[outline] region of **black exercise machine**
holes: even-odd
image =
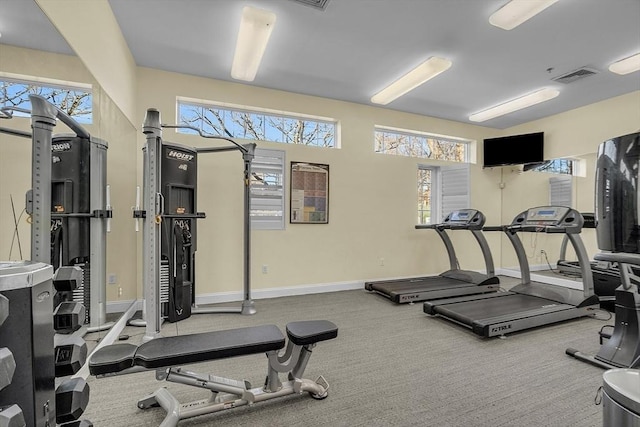
[[[48,136],[47,145],[51,153],[45,157],[51,160],[48,165],[34,161],[32,167],[32,188],[27,195],[27,213],[32,217],[32,244],[35,235],[42,239],[34,249],[42,256],[31,260],[40,260],[54,266],[54,273],[60,267],[76,266],[83,272],[78,285],[72,289],[57,291],[54,301],[54,308],[63,303],[77,302],[85,307],[80,325],[86,325],[84,332],[94,332],[108,329],[114,324],[106,321],[106,234],[109,230],[112,212],[109,200],[109,187],[106,183],[107,142],[91,135],[70,117],[62,121],[75,133],[53,135],[49,132],[45,132]],[[1,127],[0,132],[24,138],[34,138],[32,133]],[[50,226],[39,220],[41,202],[43,209],[49,209]],[[20,108],[2,107],[4,117],[11,118],[14,111],[32,113]],[[42,120],[34,122],[34,134],[42,126],[55,126]],[[34,143],[32,156],[36,159],[41,146]],[[42,98],[42,108],[54,107]],[[41,185],[45,177],[51,188],[45,188]],[[71,304],[62,304],[69,309]]]
[[[485,217],[480,211],[473,209],[463,209],[451,212],[441,224],[415,225],[415,229],[427,229],[434,230],[444,243],[449,259],[450,269],[436,276],[418,277],[414,278],[365,282],[365,289],[383,296],[396,303],[406,303],[458,296],[496,292],[499,288],[499,280],[494,273],[494,266],[491,253],[482,231],[485,221]],[[485,262],[486,274],[473,271],[460,269],[455,249],[445,230],[467,230],[471,232],[479,245]]]
[[[111,214],[104,206],[106,196],[104,188],[92,195],[90,206],[102,206],[91,212],[73,212],[67,216],[67,209],[72,209],[73,192],[62,186],[52,185],[54,165],[63,161],[52,152],[74,152],[70,140],[80,139],[94,141],[87,131],[72,118],[39,95],[29,95],[32,108],[30,112],[32,133],[1,128],[1,132],[32,139],[32,188],[27,194],[27,212],[31,218],[31,261],[0,263],[0,295],[9,300],[12,313],[4,320],[7,327],[0,330],[0,339],[15,355],[15,368],[18,373],[10,384],[0,391],[0,406],[15,402],[10,408],[19,407],[27,425],[41,427],[71,423],[89,426],[90,422],[78,420],[89,400],[89,386],[83,378],[69,378],[68,374],[77,372],[86,358],[86,347],[75,337],[57,342],[54,337],[54,326],[72,333],[86,319],[80,302],[62,301],[53,313],[55,289],[63,293],[77,289],[82,279],[82,268],[76,265],[62,265],[50,266],[61,249],[52,250],[52,229],[54,223],[64,226],[64,220],[72,218],[89,218],[93,220],[89,226],[93,238],[97,233],[102,237],[91,242],[87,259],[101,265],[104,271],[106,221]],[[99,176],[106,177],[104,157],[79,160],[91,165],[78,165],[73,162],[78,159],[72,156],[61,168],[91,167],[89,178],[100,183]],[[7,412],[0,410],[0,425],[20,425],[20,415],[14,410]],[[58,119],[74,132],[73,136],[62,136],[63,140],[56,139],[52,133]],[[11,108],[2,108],[4,115],[11,118]],[[56,188],[62,188],[60,198],[53,197]],[[103,155],[107,144],[98,143],[99,149]],[[57,148],[54,141],[65,141]],[[58,212],[51,212],[55,206],[59,206]],[[105,306],[104,297],[98,301]],[[94,160],[99,166],[93,167]],[[97,228],[94,221],[101,225]]]
[[[593,256],[597,260],[617,263],[621,279],[621,285],[615,291],[615,324],[611,335],[600,333],[601,348],[596,355],[586,354],[572,348],[565,350],[567,354],[580,360],[606,369],[613,368],[640,368],[640,277],[636,274],[640,266],[640,185],[638,184],[640,163],[640,132],[606,140],[599,146],[596,173],[596,189],[595,210],[597,223],[596,232],[598,240],[598,246],[603,252]]]
[[[90,373],[99,377],[150,370],[155,371],[156,379],[169,381],[209,390],[208,399],[182,404],[164,387],[138,401],[137,406],[143,410],[159,405],[168,413],[161,425],[165,427],[176,426],[180,420],[293,394],[307,392],[315,399],[327,398],[329,385],[321,375],[316,381],[304,379],[303,375],[313,349],[317,343],[337,337],[338,329],[334,323],[324,320],[292,322],[285,327],[288,341],[285,349],[285,338],[277,326],[267,325],[170,337],[160,337],[137,346],[132,344],[114,344],[98,350],[92,357],[90,363]],[[177,366],[259,353],[266,353],[268,361],[267,375],[264,386],[253,388],[247,380],[237,380],[193,372],[183,369]],[[279,373],[286,373],[289,380],[283,383],[279,378]]]
[[[147,109],[142,132],[147,136],[144,149],[143,194],[143,210],[136,208],[134,217],[143,220],[143,273],[144,303],[143,318],[131,321],[132,326],[146,326],[145,341],[159,337],[162,320],[179,321],[197,313],[238,313],[249,315],[256,313],[255,305],[251,298],[250,271],[250,193],[251,167],[256,145],[252,143],[241,145],[228,138],[204,135],[196,128],[185,125],[161,125],[160,112],[155,109]],[[197,212],[197,163],[199,154],[235,151],[241,152],[244,165],[244,181],[243,232],[244,247],[243,284],[243,301],[240,307],[198,307],[195,303],[195,278],[196,220],[206,217],[204,213]],[[232,145],[194,148],[162,141],[162,128],[186,128],[197,132],[201,137],[227,141]]]
[[[556,206],[543,206],[529,209],[516,216],[509,226],[485,227],[489,232],[502,229],[510,240],[518,258],[522,278],[520,284],[504,292],[424,302],[424,313],[439,316],[469,328],[475,333],[484,337],[502,336],[509,333],[558,322],[592,315],[599,301],[593,292],[593,286],[587,254],[579,234],[581,230],[583,220],[580,213],[571,208]],[[570,288],[531,281],[529,266],[524,248],[517,234],[521,232],[565,233],[572,244],[579,259],[583,275],[583,291]]]

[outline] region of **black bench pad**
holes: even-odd
[[[336,338],[338,333],[338,328],[334,323],[324,320],[314,320],[310,321],[301,321],[288,323],[286,327],[287,335],[292,342],[297,345],[307,345],[330,339]]]
[[[136,345],[127,343],[120,343],[106,346],[95,352],[90,359],[89,368],[91,375],[98,375],[122,371],[133,366],[135,354],[138,348]]]
[[[259,326],[170,337],[160,337],[147,342],[137,347],[131,344],[117,344],[104,347],[100,349],[90,358],[90,372],[94,375],[119,372],[133,366],[139,366],[148,369],[153,369],[195,363],[217,359],[273,351],[282,349],[285,344],[285,339],[279,328],[274,325]]]

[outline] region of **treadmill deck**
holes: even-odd
[[[474,333],[486,337],[498,336],[513,332],[567,320],[591,315],[592,306],[578,307],[574,305],[563,303],[540,297],[510,292],[505,292],[467,299],[461,298],[456,301],[452,300],[429,302],[424,302],[424,313],[438,315],[472,329]]]
[[[433,276],[399,281],[395,281],[371,283],[365,289],[378,293],[396,303],[408,303],[436,299],[477,294],[496,292],[499,288],[499,282],[496,277],[494,281],[490,277],[482,285],[475,284],[449,277],[437,276]]]

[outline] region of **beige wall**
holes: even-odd
[[[548,174],[511,172],[510,168],[482,170],[482,138],[543,130],[549,135],[545,149],[549,157],[589,153],[605,138],[633,131],[638,122],[634,108],[640,93],[620,97],[512,129],[499,130],[355,104],[143,68],[137,68],[136,112],[132,122],[141,123],[148,107],[159,108],[165,123],[175,123],[176,96],[180,96],[336,118],[341,126],[341,148],[336,150],[260,142],[260,147],[286,150],[287,161],[304,161],[330,164],[330,219],[328,225],[287,224],[284,231],[252,231],[252,274],[254,289],[263,289],[437,273],[449,267],[440,239],[431,231],[414,229],[416,202],[416,159],[382,155],[373,152],[373,125],[383,125],[479,140],[477,163],[471,165],[471,205],[487,214],[487,224],[507,223],[519,212],[534,205],[548,204]],[[238,153],[201,155],[200,162],[198,209],[208,214],[199,227],[197,294],[240,291],[242,284],[242,162]],[[114,215],[108,249],[108,272],[118,274],[118,286],[108,286],[108,300],[129,300],[141,296],[138,264],[139,252],[130,209],[134,204],[135,186],[141,182],[141,148],[145,140],[98,86],[95,105],[97,122],[88,129],[109,142],[109,180],[111,184]],[[24,193],[29,186],[29,151],[25,146],[18,149],[10,138],[0,135],[0,229],[2,233],[0,257],[8,255],[8,241],[13,227],[8,194],[22,207]],[[77,58],[0,45],[0,71],[93,83],[97,83]],[[469,233],[452,233],[463,268],[482,269],[483,265],[477,245]],[[512,266],[510,243],[492,232],[487,236],[497,265]],[[552,263],[557,241],[541,235],[522,237],[529,254],[545,248]],[[588,176],[582,180],[575,178],[577,208],[587,210],[589,195],[593,188]],[[212,145],[211,141],[166,130],[164,139],[189,145]],[[23,224],[21,231],[23,245],[28,242],[28,227]],[[261,273],[262,265],[268,265],[268,274]],[[123,288],[122,296],[118,296],[117,287]],[[542,263],[534,258],[532,264]]]
[[[55,0],[35,0],[38,5],[99,83],[127,118],[131,120],[134,116],[136,104],[135,95],[135,83],[136,65],[107,0],[67,0],[63,1]]]
[[[341,149],[327,149],[259,142],[258,146],[286,150],[286,161],[306,161],[330,164],[330,217],[328,225],[287,224],[285,231],[257,230],[252,233],[252,276],[255,289],[339,282],[434,273],[447,269],[447,258],[440,240],[433,232],[414,229],[416,218],[416,159],[376,154],[373,150],[373,125],[384,125],[480,140],[492,131],[486,128],[332,100],[141,68],[138,77],[140,115],[137,122],[142,122],[145,109],[151,107],[159,109],[165,123],[175,122],[176,97],[181,96],[334,118],[339,121],[341,129]],[[198,234],[197,275],[199,293],[240,290],[242,281],[242,216],[242,164],[238,153],[200,155],[198,209],[207,213],[208,218],[200,222]],[[491,174],[472,164],[472,203],[495,222],[499,220],[499,205],[485,195],[491,192]],[[472,235],[454,236],[467,243],[460,250],[460,257],[468,268],[484,268]],[[209,144],[198,137],[165,131],[165,140],[191,145]],[[263,264],[268,266],[268,274],[261,273]],[[380,258],[384,258],[384,266],[380,266]]]

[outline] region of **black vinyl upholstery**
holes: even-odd
[[[89,367],[91,375],[101,375],[120,372],[136,366],[148,369],[156,369],[178,365],[190,364],[217,359],[281,350],[285,345],[285,338],[279,328],[273,324],[250,327],[178,336],[157,338],[137,346],[125,343],[106,346],[95,352],[90,359]],[[296,345],[307,345],[337,337],[338,329],[332,322],[324,320],[290,322],[286,328],[289,339]]]
[[[288,323],[286,327],[288,338],[296,345],[305,345],[312,344],[317,342],[336,338],[338,333],[338,328],[334,323],[324,320],[314,320],[310,321],[301,321]]]
[[[282,349],[285,344],[285,339],[279,328],[274,325],[259,326],[179,336],[157,338],[137,346],[130,344],[113,344],[100,349],[92,355],[89,366],[91,375],[98,375],[119,372],[134,366],[139,366],[149,369],[153,369],[172,366],[180,364],[188,364],[229,357],[267,352]]]

